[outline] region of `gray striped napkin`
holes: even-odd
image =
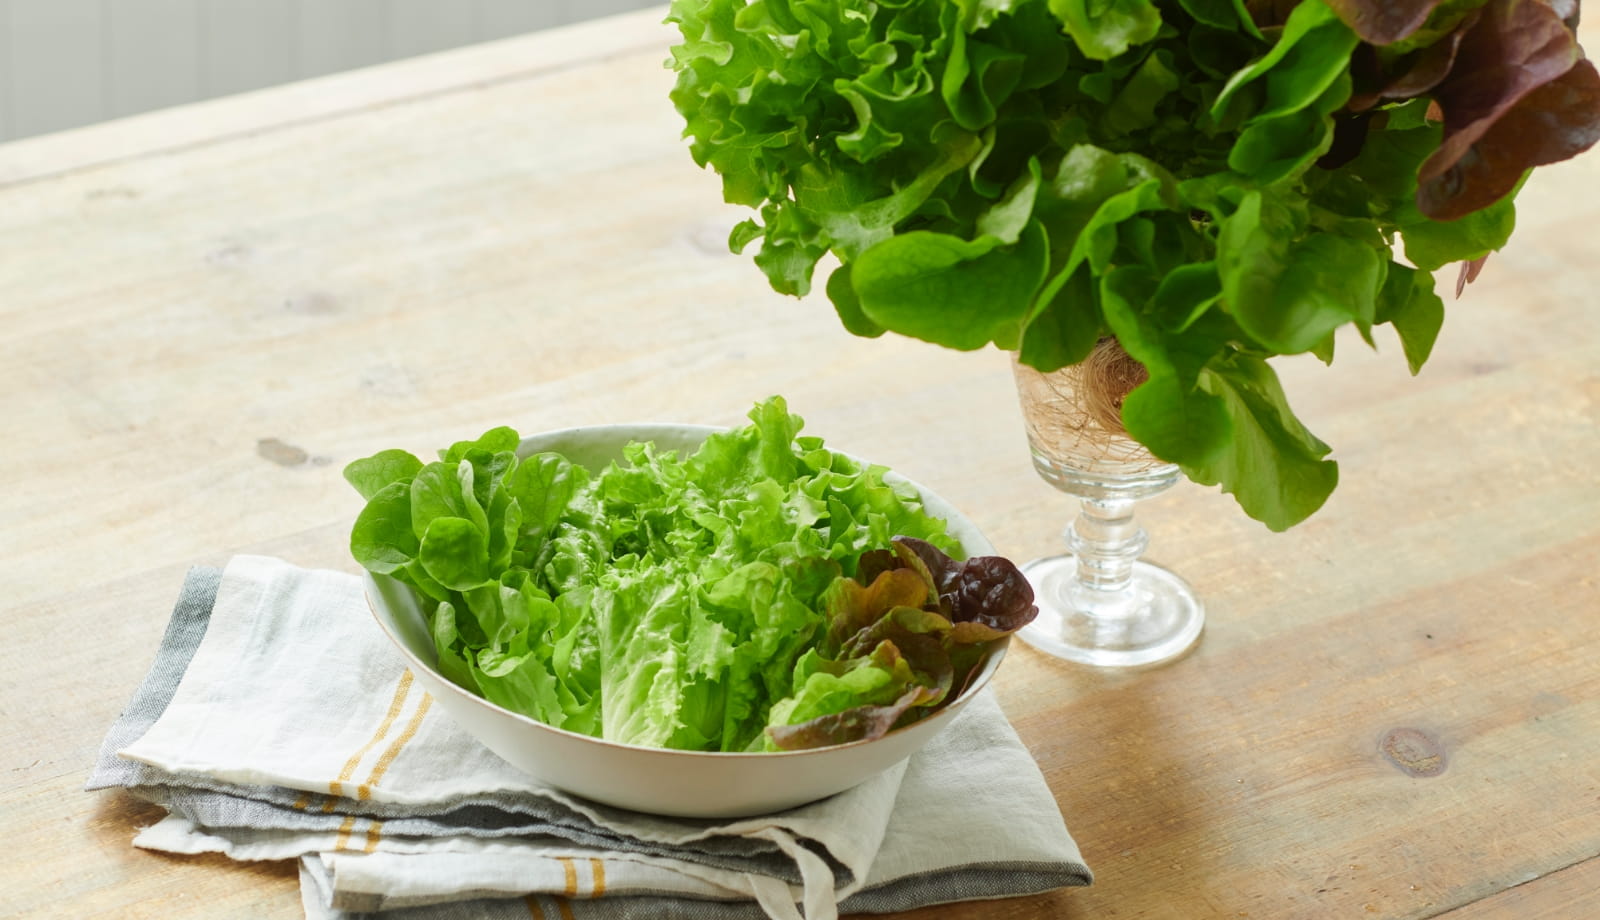
[[[88,789],[122,787],[165,808],[169,815],[134,838],[137,846],[177,853],[219,852],[241,860],[298,859],[307,918],[349,918],[374,913],[411,920],[512,917],[557,920],[833,918],[840,912],[888,912],[953,901],[1014,896],[1091,881],[1040,772],[987,692],[926,748],[904,764],[831,799],[766,817],[696,821],[652,816],[601,806],[542,785],[489,753],[433,706],[372,620],[354,576],[241,555],[221,571],[198,568],[189,573],[157,656],[143,684],[107,735]]]

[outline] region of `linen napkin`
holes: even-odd
[[[1091,882],[1091,877],[1036,766],[987,691],[915,757],[851,790],[790,811],[754,818],[698,820],[652,816],[600,805],[540,784],[482,747],[432,704],[373,620],[355,576],[242,555],[222,569],[191,569],[150,672],[107,736],[87,788],[124,787],[168,810],[167,817],[136,835],[135,845],[176,853],[220,852],[239,860],[297,858],[307,918],[337,920],[375,912],[408,920],[503,917],[590,920],[653,918],[829,920],[842,912],[888,912],[953,901],[1013,896]]]

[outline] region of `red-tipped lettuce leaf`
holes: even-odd
[[[942,639],[952,628],[952,623],[938,611],[902,606],[888,611],[872,623],[851,636],[840,648],[840,657],[847,658],[865,655],[885,640],[904,646],[903,640],[913,636],[920,637],[931,636],[936,640]]]
[[[1347,106],[1352,111],[1364,111],[1384,100],[1402,100],[1418,97],[1439,84],[1453,70],[1462,40],[1479,18],[1479,11],[1473,10],[1445,37],[1413,54],[1404,56],[1387,71],[1380,67],[1376,51],[1369,45],[1360,46],[1352,60],[1352,71],[1361,78],[1361,87],[1351,98]]]
[[[1562,76],[1532,91],[1493,125],[1471,151],[1434,180],[1419,183],[1418,206],[1425,213],[1444,220],[1486,207],[1514,189],[1528,169],[1568,159],[1600,142],[1600,74],[1591,61],[1581,61]]]
[[[1440,5],[1440,0],[1323,0],[1363,41],[1378,45],[1387,45],[1409,36],[1422,26],[1436,7]]]
[[[1487,254],[1475,259],[1461,262],[1455,289],[1455,294],[1458,299],[1467,285],[1476,280],[1488,258]]]
[[[886,617],[871,630],[881,637],[870,649],[878,653],[891,648],[910,668],[915,684],[934,689],[937,693],[927,696],[919,705],[935,706],[944,701],[954,682],[955,667],[942,639],[950,625],[936,614],[899,607],[895,616]],[[923,617],[936,618],[939,623],[918,619]]]
[[[873,549],[863,553],[858,557],[854,578],[861,586],[869,586],[882,572],[901,567],[894,551],[887,549]]]
[[[935,597],[942,597],[953,585],[959,563],[925,541],[912,538],[896,537],[892,542],[901,565],[918,572],[927,582],[933,590]]]
[[[855,658],[833,660],[811,652],[796,667],[796,694],[774,706],[766,733],[772,748],[790,749],[874,738],[890,730],[910,706],[933,706],[944,699],[953,680],[948,660],[935,637],[908,635],[903,647],[885,639]]]
[[[990,651],[990,643],[1027,624],[1037,613],[1031,588],[1010,561],[994,556],[957,561],[926,541],[896,536],[893,553],[870,551],[858,557],[854,578],[839,576],[822,597],[828,620],[828,640],[796,666],[796,695],[774,708],[767,730],[769,748],[792,750],[877,738],[899,725],[925,716],[970,687]]]
[[[1444,140],[1420,169],[1417,204],[1422,213],[1435,220],[1452,220],[1486,207],[1512,191],[1528,169],[1574,156],[1600,140],[1600,77],[1586,60],[1560,12],[1543,3],[1526,0],[1490,0],[1476,23],[1464,32],[1451,73],[1431,90],[1444,116]]]
[[[894,541],[897,547],[908,551],[930,571],[937,589],[941,611],[955,624],[951,639],[958,642],[986,641],[1014,631],[1032,621],[1037,614],[1032,587],[1013,563],[1000,556],[981,556],[958,562],[925,541],[898,536]]]
[[[875,739],[887,734],[911,708],[924,704],[937,691],[929,687],[913,686],[891,704],[883,706],[867,705],[817,717],[795,725],[768,727],[767,732],[774,745],[781,750],[800,750]]]
[[[854,637],[896,609],[902,607],[921,608],[931,597],[929,586],[920,574],[908,568],[898,568],[879,572],[870,585],[864,586],[853,578],[837,578],[823,594],[823,606],[828,619],[828,634],[825,649],[830,652],[845,646]]]

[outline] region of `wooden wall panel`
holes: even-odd
[[[296,0],[298,78],[306,78],[376,64],[390,59],[385,21],[387,0],[342,0],[332,3],[322,0]]]
[[[0,63],[0,141],[11,136],[11,114],[12,102],[9,90],[9,80],[4,63]],[[7,3],[0,1],[0,55],[9,55],[10,41],[10,11]]]
[[[101,0],[8,0],[6,45],[0,52],[4,68],[4,89],[10,106],[10,129],[15,136],[42,134],[107,118],[105,59],[106,55],[105,24]]]
[[[474,42],[474,3],[440,3],[435,0],[390,0],[386,19],[389,53],[392,58],[409,57],[468,44]]]
[[[106,38],[106,115],[115,117],[172,106],[203,97],[200,60],[201,36],[201,0],[141,0],[135,3],[104,3]]]
[[[200,8],[201,96],[208,97],[233,94],[289,81],[296,75],[293,35],[293,6],[279,2],[264,3],[259,0],[204,0]]]
[[[0,0],[0,142],[82,126],[106,119],[221,96],[657,5],[655,0],[239,0]]]
[[[561,0],[477,0],[477,25],[480,38],[488,39],[519,34],[572,21],[579,17],[566,9],[570,4]],[[640,7],[640,3],[631,3],[632,8]]]

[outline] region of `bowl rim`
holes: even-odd
[[[591,743],[642,754],[681,757],[712,758],[729,761],[752,757],[764,761],[811,756],[875,744],[889,738],[950,717],[988,685],[1008,650],[1012,637],[1009,633],[992,641],[977,672],[960,693],[946,701],[933,713],[908,725],[896,728],[877,738],[856,740],[822,747],[774,751],[706,751],[653,747],[620,742],[560,728],[504,707],[457,684],[438,669],[421,659],[398,635],[372,595],[386,581],[410,596],[411,602],[421,609],[417,589],[391,576],[362,569],[363,597],[378,627],[411,666],[434,677],[459,700],[481,707],[494,714],[510,717],[535,728],[577,741]],[[538,432],[521,438],[517,451],[519,459],[525,458],[524,448],[531,439],[550,439],[566,434],[647,429],[671,430],[707,435],[732,429],[711,425],[663,422],[641,422],[574,426]],[[892,478],[908,484],[924,497],[938,494],[887,467],[831,447],[827,449],[862,463],[883,467]],[[974,524],[970,527],[988,550],[995,549]],[[962,513],[940,498],[956,515]]]

